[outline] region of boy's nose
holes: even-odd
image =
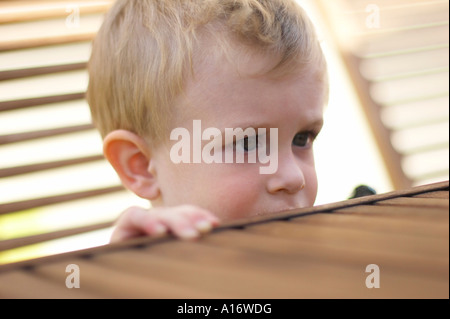
[[[306,183],[304,174],[300,164],[292,157],[289,158],[281,161],[280,160],[277,172],[272,175],[269,175],[269,178],[267,182],[267,188],[268,192],[274,194],[278,192],[285,192],[290,194],[294,194],[300,191],[305,188],[305,183]]]

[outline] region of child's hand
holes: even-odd
[[[152,208],[150,210],[138,207],[133,207],[129,208],[122,213],[115,224],[115,228],[111,237],[111,243],[117,242],[136,237],[145,236],[159,237],[169,232],[182,239],[193,239],[198,237],[203,233],[207,232],[219,224],[219,219],[208,211],[194,206],[185,205],[181,206],[166,208]]]

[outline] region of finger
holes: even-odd
[[[198,230],[201,233],[205,233],[211,231],[215,227],[219,225],[220,221],[216,216],[209,211],[195,206],[185,205],[178,208],[184,216],[189,219],[194,228]]]
[[[188,240],[198,238],[200,235],[200,233],[189,218],[182,214],[166,214],[160,219],[169,230],[172,234],[181,239]]]
[[[168,228],[147,210],[139,207],[131,207],[122,213],[118,219],[111,237],[111,242],[116,242],[137,237],[144,235],[148,235],[158,237],[166,233]]]
[[[211,231],[213,227],[217,226],[219,222],[218,218],[208,211],[194,206],[184,205],[186,206],[179,206],[171,209],[170,213],[162,214],[161,219],[174,235],[182,239],[191,239],[198,238],[203,233]]]

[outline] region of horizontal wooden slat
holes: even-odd
[[[366,266],[368,260],[381,260],[369,251],[349,250],[344,247],[328,249],[323,246],[316,246],[297,240],[292,240],[242,231],[229,231],[207,236],[198,244],[182,243],[160,244],[145,248],[145,252],[151,256],[155,255],[193,264],[207,265],[209,268],[222,269],[227,273],[238,274],[250,272],[246,279],[231,282],[230,286],[239,288],[234,288],[234,296],[243,294],[257,296],[261,298],[271,296],[298,298],[317,298],[357,295],[362,295],[368,291],[360,288],[366,288],[352,278],[361,270],[361,265]],[[402,260],[400,256],[389,256],[385,254],[384,261],[388,257],[392,257],[393,261],[397,263],[397,269],[402,269],[402,265],[409,260]],[[204,284],[200,277],[202,272],[198,271],[199,276],[192,278],[192,285],[198,286]],[[418,264],[411,263],[418,273],[420,269]],[[210,283],[213,278],[207,277],[205,281]],[[275,287],[272,293],[268,291],[271,287]],[[251,282],[258,282],[258,286],[254,286]],[[403,277],[399,272],[395,272],[399,277]],[[198,285],[194,281],[202,281]],[[427,265],[422,262],[422,267]]]
[[[449,101],[449,96],[406,104],[401,104],[393,106],[385,106],[382,110],[381,116],[386,126],[393,130],[403,130],[424,125],[441,124],[443,121],[448,123],[449,117],[449,111],[448,107]]]
[[[430,1],[410,1],[408,0],[403,2],[398,0],[393,0],[385,2],[381,1],[374,2],[369,0],[358,1],[346,1],[345,4],[349,5],[349,10],[344,17],[351,18],[355,21],[356,27],[359,29],[365,29],[368,15],[369,13],[365,9],[370,5],[376,5],[376,7],[379,11],[381,16],[380,27],[384,29],[398,29],[414,25],[422,25],[442,20],[448,19],[448,1],[444,0]]]
[[[66,127],[30,132],[20,133],[0,136],[0,145],[2,145],[32,140],[42,138],[61,135],[80,132],[90,130],[94,128],[94,124],[85,124],[81,125]]]
[[[434,265],[421,257],[401,253],[395,250],[382,251],[375,243],[372,249],[361,249],[350,244],[346,245],[334,244],[331,237],[324,241],[304,241],[294,238],[298,232],[286,233],[277,233],[281,236],[273,234],[270,228],[264,224],[259,226],[252,227],[248,232],[238,231],[223,232],[213,236],[206,236],[205,241],[219,247],[226,247],[241,251],[243,255],[255,253],[261,256],[271,256],[272,259],[286,262],[296,260],[322,265],[330,264],[336,267],[350,268],[360,265],[366,266],[369,260],[375,260],[393,272],[407,274],[421,274],[430,278],[434,277],[441,278],[447,273],[445,261],[441,258],[433,261],[440,261]],[[168,251],[169,245],[166,246],[168,253],[182,255],[181,249]],[[162,249],[163,244],[149,250]],[[297,270],[301,272],[300,264]]]
[[[398,197],[398,198],[391,199],[377,202],[376,205],[391,205],[395,206],[414,207],[425,207],[448,208],[449,204],[449,201],[445,199],[419,198]]]
[[[362,205],[358,206],[340,209],[336,211],[337,213],[348,214],[377,215],[384,216],[389,215],[394,216],[398,218],[402,218],[406,219],[414,217],[418,219],[431,220],[439,222],[448,222],[449,218],[448,209],[431,208],[427,209],[427,214],[425,215],[423,214],[424,210],[422,208],[414,207],[392,207],[383,205]]]
[[[123,186],[113,186],[110,187],[99,189],[84,191],[73,193],[61,195],[33,199],[16,202],[0,204],[0,214],[5,214],[18,211],[54,204],[66,202],[79,199],[87,198],[125,190]]]
[[[399,103],[396,101],[401,101],[409,99],[414,99],[419,100],[429,96],[438,96],[444,92],[448,92],[448,81],[449,75],[447,71],[443,73],[440,73],[424,75],[417,77],[403,78],[385,82],[371,83],[371,97],[381,105],[389,105]]]
[[[317,296],[323,289],[322,284],[316,280],[334,266],[336,271],[343,271],[347,276],[352,272],[336,265],[315,264],[315,273],[311,271],[314,266],[308,259],[274,258],[274,256],[253,251],[243,251],[231,246],[221,245],[223,246],[211,245],[209,236],[199,243],[186,243],[180,242],[167,245],[160,245],[144,249],[140,255],[130,256],[130,268],[142,278],[158,278],[169,283],[184,285],[201,289],[212,294],[218,293],[235,298],[268,298],[275,296],[279,298],[299,298],[309,296]],[[124,263],[119,261],[120,253],[92,258],[92,262],[100,263],[105,266],[111,263],[115,269],[126,272]],[[334,285],[327,291],[332,295],[340,294]],[[310,287],[307,292],[302,288],[306,286]],[[233,236],[236,232],[230,232],[229,235]],[[150,273],[144,269],[153,269]],[[216,234],[221,237],[227,234]],[[120,289],[117,285],[114,289]],[[348,291],[346,288],[340,291]]]
[[[413,197],[424,198],[441,198],[449,200],[449,192],[447,191],[437,191],[433,192],[429,192],[421,194],[416,195]]]
[[[292,222],[319,225],[329,226],[342,229],[357,229],[380,234],[385,232],[390,233],[394,232],[398,234],[413,234],[418,237],[429,237],[445,239],[448,238],[449,232],[448,227],[444,224],[431,221],[419,221],[412,219],[405,219],[395,218],[392,216],[357,215],[353,214],[352,215],[328,213],[329,214],[319,214],[291,219]]]
[[[133,251],[123,251],[130,262],[127,267],[142,278],[154,278],[170,284],[170,286],[175,284],[184,287],[195,286],[200,290],[212,290],[210,289],[216,287],[214,296],[219,296],[225,293],[231,294],[233,289],[230,289],[230,283],[244,279],[242,273],[237,274],[223,269],[223,267],[211,267],[203,263],[194,263],[187,261],[183,261],[149,253],[145,250]],[[120,272],[124,272],[126,265],[123,261],[121,253],[114,253],[103,255],[90,261],[100,266],[108,266]],[[154,270],[154,274],[150,274],[144,270],[150,268]],[[204,275],[203,280],[198,281],[198,277],[200,273]],[[230,251],[223,251],[224,255]],[[244,271],[244,276],[248,272]],[[258,282],[254,283],[258,286]],[[254,277],[254,274],[249,275]],[[196,286],[195,282],[199,283]]]
[[[14,176],[46,170],[63,167],[74,165],[87,163],[95,161],[103,160],[105,156],[101,155],[94,155],[92,156],[82,157],[78,158],[42,163],[13,167],[1,168],[0,171],[0,178]]]
[[[55,239],[60,239],[66,237],[103,229],[111,227],[113,224],[113,222],[107,222],[105,223],[97,224],[74,228],[57,231],[24,237],[16,238],[0,241],[0,251],[12,249],[25,246],[44,242]]]
[[[63,284],[55,282],[51,282],[41,276],[30,273],[16,272],[12,272],[1,279],[2,283],[0,286],[0,298],[22,299],[35,298],[63,299],[72,298],[70,299],[97,298],[104,298],[104,297],[75,289],[69,289]]]
[[[96,1],[88,0],[77,0],[75,1],[9,1],[5,3],[0,3],[0,24],[23,22],[32,20],[65,17],[75,9],[81,14],[101,13],[106,11],[110,6],[113,1],[111,0]]]
[[[400,57],[406,55],[422,53],[431,52],[438,50],[448,49],[449,47],[448,42],[443,42],[438,44],[432,45],[425,45],[414,47],[408,47],[395,49],[386,51],[386,50],[378,52],[359,52],[358,54],[360,58],[365,59],[385,58],[388,57]]]
[[[398,150],[404,155],[409,156],[417,154],[421,154],[435,151],[440,150],[448,150],[449,146],[449,142],[445,142],[436,142],[421,146],[417,146],[413,148],[405,150]]]
[[[0,101],[0,112],[25,108],[55,103],[71,101],[83,99],[85,98],[85,92],[77,92],[79,93],[74,93],[51,96],[49,96],[32,98],[19,100],[4,101]]]
[[[448,168],[446,169],[430,170],[429,172],[417,174],[418,173],[413,173],[409,172],[408,174],[412,180],[416,182],[416,185],[424,184],[423,183],[424,180],[443,180],[449,177],[449,170]]]
[[[361,65],[361,73],[368,79],[378,78],[395,74],[408,74],[420,70],[428,69],[431,70],[443,67],[448,67],[448,63],[447,58],[449,54],[448,47],[439,49],[419,52],[394,56],[390,56],[368,59],[364,60]]]
[[[80,63],[75,63],[63,65],[56,65],[52,66],[38,67],[23,69],[3,71],[0,71],[0,81],[16,79],[33,76],[50,74],[55,73],[71,71],[80,70],[85,69],[87,65],[87,62],[82,62]]]
[[[3,52],[17,50],[47,46],[54,45],[75,43],[78,42],[91,41],[94,39],[96,32],[85,32],[87,33],[72,34],[68,35],[54,36],[25,39],[4,41],[0,41],[0,52]]]
[[[385,75],[372,78],[371,80],[375,83],[397,80],[405,79],[415,77],[429,75],[444,73],[448,73],[449,70],[447,65],[443,67],[441,67],[430,69],[424,69],[416,71],[414,71],[406,73],[401,73]]]
[[[5,52],[0,53],[0,71],[9,71],[44,67],[48,67],[81,63],[85,63],[89,60],[92,44],[90,40],[86,42],[83,42],[50,46]]]
[[[418,38],[425,38],[429,34],[433,35],[426,40],[432,41],[445,33],[439,31],[441,30],[449,24],[448,18],[442,17],[437,17],[438,20],[431,20],[430,22],[418,23],[412,23],[395,27],[391,27],[369,28],[365,25],[361,28],[362,32],[355,32],[354,37],[360,37],[360,41],[367,42],[377,41],[377,45],[383,42],[388,43],[392,41],[391,45],[395,45],[392,40],[397,37],[402,37],[400,38],[408,37],[408,41],[412,43],[417,43],[412,39],[411,32],[418,32]]]
[[[96,291],[96,294],[111,296],[113,298],[137,298],[144,296],[147,298],[167,298],[171,297],[180,298],[185,298],[187,297],[196,299],[201,298],[209,298],[207,293],[191,287],[168,283],[157,278],[146,278],[131,272],[122,272],[113,268],[93,263],[88,260],[79,259],[74,261],[83,271],[85,286],[85,290]],[[36,269],[36,273],[46,277],[52,281],[60,282],[62,278],[58,270],[67,266],[57,263],[45,268]],[[122,289],[117,289],[117,285],[113,282],[129,283]],[[221,295],[214,294],[208,295],[216,297]],[[97,275],[102,272],[102,276]],[[151,289],[147,288],[154,287]]]
[[[442,149],[438,149],[424,153],[412,154],[404,158],[403,164],[404,170],[411,178],[418,181],[426,179],[429,179],[441,177],[441,180],[448,180],[449,160],[449,152],[447,147]]]
[[[384,105],[382,105],[388,107],[391,106],[396,106],[400,105],[413,103],[424,102],[431,100],[444,98],[448,98],[449,94],[449,90],[441,91],[436,93],[424,94],[412,97],[407,97],[400,99],[389,101],[385,101]]]
[[[397,252],[402,254],[420,257],[425,256],[432,258],[442,256],[445,252],[445,238],[424,238],[396,232],[384,233],[381,237],[379,232],[370,232],[358,229],[348,229],[323,225],[301,223],[297,218],[296,223],[288,222],[277,222],[269,223],[253,226],[247,229],[248,232],[255,232],[259,234],[267,234],[274,237],[292,239],[308,243],[313,243],[341,247],[345,247],[364,250],[377,250],[380,255],[385,251]]]

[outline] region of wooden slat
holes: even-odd
[[[63,102],[78,100],[85,98],[85,92],[80,92],[76,93],[72,93],[59,95],[40,97],[17,100],[5,101],[0,101],[0,112],[20,109],[37,106],[48,104]]]
[[[397,197],[399,198],[395,198],[383,201],[380,201],[375,204],[380,205],[388,205],[408,207],[419,207],[448,208],[449,204],[449,201],[445,199],[420,198]]]
[[[396,119],[396,122],[392,121],[390,124],[386,123],[387,126],[394,130],[399,131],[403,131],[407,130],[416,129],[420,127],[425,127],[430,126],[428,127],[448,125],[449,117],[448,115],[444,115],[442,112],[439,114],[424,114],[426,111],[426,109],[417,111],[416,114],[412,115],[410,119]],[[414,118],[421,116],[429,116],[429,118],[423,118],[420,122],[420,120]],[[431,103],[428,104],[428,109],[430,109],[430,105]],[[448,147],[448,137],[446,140]],[[423,146],[423,148],[426,149],[426,145]],[[444,143],[439,144],[444,146]],[[435,144],[437,142],[432,142]]]
[[[170,283],[163,281],[156,276],[153,278],[138,276],[136,273],[120,271],[109,266],[99,265],[88,260],[77,259],[71,262],[76,264],[83,270],[84,284],[83,288],[101,295],[106,295],[112,298],[149,298],[153,299],[182,298],[211,298],[224,297],[219,295],[211,295],[194,288]],[[53,280],[59,282],[64,282],[66,274],[62,273],[60,270],[65,268],[67,264],[64,262],[60,262],[37,269],[36,272]],[[127,283],[119,289],[117,283]],[[102,272],[102,276],[97,275]]]
[[[415,99],[420,100],[424,96],[430,96],[439,95],[444,92],[448,92],[448,86],[446,82],[448,78],[448,72],[442,72],[440,73],[432,74],[415,77],[403,78],[397,80],[375,83],[376,82],[371,83],[371,98],[381,105],[386,105],[399,103],[396,101],[401,101],[409,99]]]
[[[113,2],[112,0],[103,1],[81,0],[75,1],[9,1],[6,3],[0,3],[0,24],[23,22],[34,20],[67,17],[68,11],[65,10],[77,8],[80,14],[88,14],[105,12]]]
[[[381,78],[395,74],[413,74],[419,70],[434,70],[445,67],[448,67],[448,62],[446,59],[449,53],[448,46],[438,49],[407,54],[381,57],[368,59],[365,59],[361,66],[361,72],[367,79],[374,79]]]
[[[84,124],[82,125],[70,126],[66,127],[51,129],[29,132],[12,134],[8,135],[4,135],[0,136],[0,145],[2,145],[20,142],[38,139],[47,137],[51,137],[61,135],[81,132],[89,130],[94,129],[94,124]]]
[[[437,141],[439,142],[430,143],[426,145],[416,146],[414,148],[408,149],[403,149],[399,150],[403,155],[408,156],[412,156],[417,154],[421,154],[435,151],[440,150],[444,150],[448,149],[449,145],[449,141],[443,142],[441,142]]]
[[[257,234],[250,234],[243,231],[227,231],[208,236],[198,244],[185,243],[181,242],[152,246],[145,249],[148,254],[160,256],[194,264],[208,265],[215,269],[220,268],[229,273],[253,273],[240,281],[235,281],[228,283],[234,287],[234,295],[244,298],[252,294],[258,298],[303,298],[350,297],[361,296],[368,292],[356,279],[361,270],[366,265],[368,260],[376,260],[374,254],[370,255],[367,251],[355,251],[351,255],[347,249],[339,250],[335,248],[329,249],[323,246],[316,246],[297,240],[292,240]],[[401,256],[391,256],[398,261],[398,270],[406,260],[401,260]],[[273,286],[274,291],[263,294]],[[201,272],[198,273],[197,280],[201,277]],[[252,284],[257,281],[261,286]]]
[[[238,231],[220,232],[215,236],[208,236],[200,244],[180,243],[168,245],[160,245],[144,250],[149,254],[193,265],[202,265],[189,279],[192,285],[200,286],[208,290],[226,292],[228,296],[234,295],[238,298],[271,298],[304,298],[317,296],[324,293],[323,278],[327,278],[326,274],[332,267],[346,278],[351,277],[352,270],[335,264],[319,264],[313,259],[309,259],[302,253],[301,244],[293,246],[290,241],[281,241],[282,245],[286,245],[297,250],[290,250],[295,254],[280,254],[280,250],[269,249],[279,243],[277,239],[272,240],[268,239],[269,245],[265,245],[266,241],[264,236],[256,237]],[[204,277],[202,269],[206,266],[220,272],[228,279],[217,288],[214,284],[216,276],[207,271]],[[329,285],[328,293],[335,296],[350,291],[349,282],[343,282],[340,290],[334,285]],[[261,239],[261,246],[256,249],[251,249],[249,241]],[[178,277],[174,280],[186,282],[186,279]],[[248,243],[247,247],[238,245]],[[303,288],[308,286],[308,292]],[[276,246],[280,248],[286,246]]]
[[[10,80],[17,79],[34,76],[65,72],[85,69],[87,66],[87,62],[79,62],[81,63],[76,63],[61,65],[43,66],[45,67],[37,67],[22,69],[4,71],[0,71],[0,81]]]
[[[424,173],[417,174],[411,175],[418,184],[420,181],[429,180],[441,180],[447,178],[449,175],[449,169],[445,169],[441,170],[431,171]]]
[[[406,1],[392,0],[384,3],[380,1],[374,2],[364,1],[345,1],[351,8],[347,16],[351,15],[355,22],[358,29],[365,29],[366,27],[365,23],[368,15],[366,8],[368,4],[376,4],[379,9],[382,20],[381,23],[381,28],[386,30],[385,32],[393,32],[389,30],[397,30],[413,26],[423,26],[438,21],[443,21],[448,20],[448,1]]]
[[[333,243],[333,237],[329,237],[326,242],[312,241],[304,241],[297,239],[291,238],[287,235],[281,234],[282,236],[273,235],[267,236],[267,231],[272,232],[265,224],[253,227],[266,227],[266,231],[262,230],[258,232],[257,228],[251,228],[249,232],[238,231],[230,232],[225,232],[212,236],[205,237],[205,241],[216,246],[233,248],[242,252],[243,255],[253,253],[262,256],[271,256],[272,260],[286,261],[299,260],[302,262],[311,262],[316,265],[325,264],[333,265],[336,267],[357,267],[357,265],[366,266],[372,261],[376,261],[388,268],[391,272],[409,274],[413,275],[422,274],[429,278],[442,278],[442,276],[448,276],[448,261],[444,258],[434,258],[428,260],[416,255],[399,253],[391,250],[384,251],[378,250],[376,244],[370,249],[362,249],[357,247],[340,245]],[[171,252],[172,255],[181,254],[181,249]],[[291,236],[295,236],[295,231]],[[150,251],[158,247],[154,247]]]
[[[328,213],[326,214],[319,214],[291,219],[292,222],[298,223],[328,226],[344,229],[359,229],[368,232],[374,232],[379,234],[392,232],[404,234],[413,234],[418,237],[431,237],[435,238],[448,239],[449,234],[449,230],[446,224],[430,221],[417,221],[413,219],[399,219],[392,216],[369,215],[341,214]]]
[[[413,103],[423,102],[425,103],[426,101],[438,99],[443,98],[448,98],[449,94],[448,90],[433,94],[423,94],[419,96],[417,96],[401,99],[386,102],[384,105],[385,107],[396,106]]]
[[[382,31],[372,31],[372,36],[368,33],[364,33],[360,35],[361,44],[358,49],[358,55],[361,56],[373,55],[377,56],[401,52],[405,50],[409,50],[406,52],[414,52],[421,51],[425,48],[433,48],[448,44],[448,38],[446,42],[445,34],[448,34],[448,21],[444,22],[440,22],[436,25],[426,26],[422,28],[414,28],[402,30],[392,30],[391,33],[386,33],[384,29],[379,29]]]
[[[67,194],[53,196],[33,199],[15,202],[0,204],[0,215],[29,209],[54,204],[66,202],[74,200],[92,197],[125,190],[123,186],[114,186],[100,189],[90,190]]]
[[[418,77],[423,76],[439,74],[447,74],[449,70],[448,71],[448,66],[444,66],[440,67],[426,69],[422,69],[414,71],[408,72],[397,73],[393,73],[386,75],[378,76],[371,79],[370,80],[374,83],[378,83],[398,80]]]
[[[91,261],[99,265],[109,266],[121,272],[129,271],[142,277],[158,279],[171,285],[177,285],[181,287],[188,287],[193,286],[211,297],[216,296],[225,296],[233,293],[233,289],[230,284],[233,282],[237,283],[244,279],[248,280],[247,271],[244,276],[240,273],[234,274],[221,268],[213,267],[201,262],[197,263],[193,263],[188,260],[180,260],[154,254],[149,254],[147,250],[142,249],[140,250],[127,250],[122,252],[107,254],[103,254],[91,259]],[[260,289],[264,287],[256,281],[255,284]],[[223,251],[222,255],[230,256],[228,251]],[[145,269],[151,269],[154,270],[150,273]],[[124,263],[124,257],[130,262]],[[214,289],[214,293],[206,292]],[[202,279],[198,278],[201,273]],[[251,298],[251,294],[246,296]]]
[[[449,192],[447,191],[437,191],[433,192],[424,193],[420,194],[414,196],[416,197],[421,198],[438,198],[449,199]]]
[[[16,238],[0,241],[0,251],[12,249],[25,246],[44,242],[56,239],[60,239],[66,237],[103,229],[113,226],[113,222],[107,222],[105,223],[97,224],[86,226],[68,229],[52,232],[35,235],[24,237]]]
[[[418,219],[429,220],[440,222],[448,222],[449,216],[448,209],[432,208],[427,208],[425,215],[423,209],[419,207],[390,206],[380,205],[361,205],[359,206],[350,207],[337,210],[338,213],[355,214],[380,215],[382,216],[391,215],[398,218],[403,218],[407,219],[413,217]]]
[[[298,240],[303,242],[334,247],[344,247],[348,249],[368,250],[373,252],[377,251],[380,255],[385,251],[418,257],[437,258],[445,254],[448,245],[444,244],[449,241],[444,238],[429,238],[419,237],[409,234],[395,232],[385,233],[381,236],[379,232],[372,232],[355,229],[342,228],[331,226],[302,223],[297,219],[296,222],[275,222],[257,225],[247,228],[246,231],[269,235],[279,238],[284,238]]]
[[[93,156],[89,156],[71,159],[41,163],[34,164],[14,167],[0,168],[0,178],[15,176],[42,171],[69,166],[88,163],[96,161],[104,160],[104,155],[94,155]]]
[[[52,282],[44,278],[31,273],[18,272],[12,272],[6,275],[2,276],[0,288],[0,298],[5,299],[37,299],[35,298],[44,299],[83,299],[87,298],[91,299],[104,298],[104,296],[95,295],[86,291],[82,291],[75,289],[68,289],[64,284],[65,281],[59,282]],[[61,270],[65,274],[65,268]]]
[[[176,245],[166,245],[156,246],[151,249],[145,249],[146,254],[151,254],[148,258],[154,256],[180,263],[192,272],[185,273],[183,268],[180,276],[165,274],[166,280],[181,282],[206,289],[211,292],[216,292],[226,293],[226,297],[241,298],[312,298],[327,294],[337,296],[348,296],[348,292],[355,293],[354,287],[349,287],[353,283],[342,281],[341,290],[334,284],[328,286],[328,290],[324,290],[324,278],[328,278],[327,273],[333,268],[345,278],[350,278],[353,270],[337,265],[318,264],[306,258],[296,258],[292,256],[281,258],[270,253],[248,250],[243,250],[227,244],[218,246],[208,241],[213,237],[207,237],[204,244],[177,243]],[[221,237],[226,233],[222,233],[217,235]]]
[[[68,44],[72,43],[81,42],[92,41],[97,33],[95,32],[84,32],[86,33],[70,34],[57,36],[39,37],[32,38],[28,39],[21,39],[5,41],[0,41],[0,52],[3,52],[17,50],[47,46],[53,45]]]

